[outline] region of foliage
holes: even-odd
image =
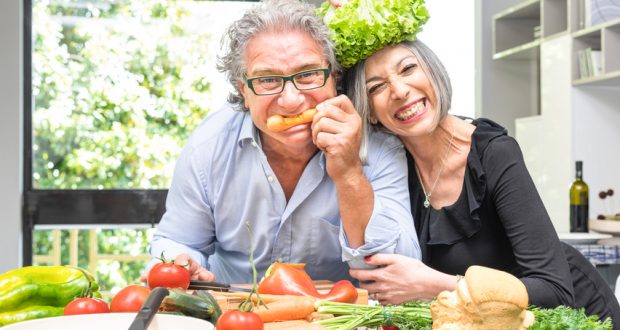
[[[70,189],[91,188],[160,188],[168,186],[175,160],[188,136],[209,111],[210,97],[209,73],[214,64],[208,53],[209,35],[190,17],[190,12],[182,3],[151,1],[124,1],[105,6],[78,6],[81,2],[65,2],[63,6],[37,2],[33,4],[33,91],[35,102],[33,121],[33,158],[34,186],[38,188]]]
[[[557,329],[576,330],[610,330],[613,328],[610,318],[601,323],[596,315],[586,316],[584,309],[575,309],[565,306],[561,306],[551,309],[545,309],[531,306],[529,309],[535,314],[535,323],[528,329],[535,330],[553,330]]]

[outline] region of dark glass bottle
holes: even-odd
[[[589,207],[589,203],[588,199],[589,195],[589,189],[587,184],[583,180],[582,161],[576,161],[576,167],[575,180],[572,184],[570,190],[570,232],[588,232]]]

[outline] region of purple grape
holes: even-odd
[[[605,216],[601,214],[600,213],[597,217],[598,220],[605,220]]]
[[[607,197],[607,193],[605,191],[601,191],[600,193],[599,191],[599,196],[601,199],[605,199]]]
[[[610,189],[607,190],[607,196],[611,197],[612,195],[613,197],[614,191],[614,190],[610,188]]]

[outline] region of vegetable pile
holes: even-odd
[[[430,18],[423,0],[348,0],[339,8],[332,7],[328,1],[323,3],[321,7],[317,9],[317,13],[330,29],[331,37],[335,45],[337,58],[341,65],[346,69],[351,67],[358,62],[366,58],[376,51],[387,45],[394,44],[404,41],[414,41],[423,24]]]

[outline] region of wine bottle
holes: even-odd
[[[588,232],[589,206],[589,189],[587,184],[583,180],[582,161],[576,161],[576,167],[575,180],[572,184],[570,190],[570,232]]]

